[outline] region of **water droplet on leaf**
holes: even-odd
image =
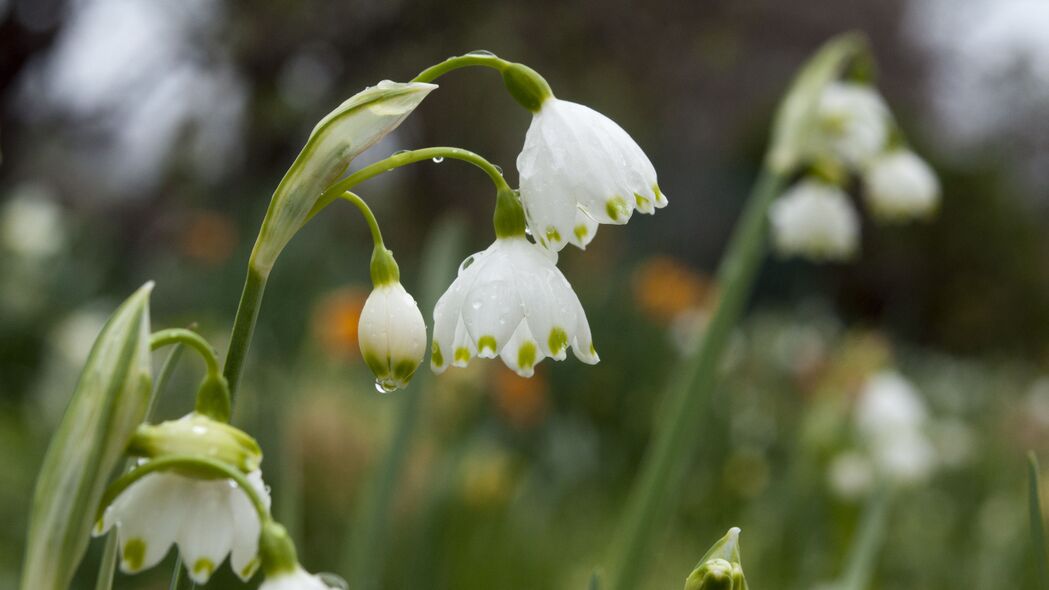
[[[443,156],[436,156],[431,159],[435,163],[441,163],[445,160]]]

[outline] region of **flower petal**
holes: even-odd
[[[229,508],[228,496],[234,488],[230,480],[194,481],[192,493],[186,495],[181,501],[188,502],[190,506],[178,532],[177,541],[187,571],[191,579],[198,584],[205,584],[212,574],[224,560],[232,548],[234,523],[233,516]]]

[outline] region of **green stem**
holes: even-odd
[[[446,73],[459,69],[476,66],[491,68],[502,72],[511,63],[494,55],[489,55],[481,53],[473,53],[461,56],[453,57],[426,69],[415,77],[412,82],[430,83]]]
[[[1039,488],[1039,467],[1036,455],[1031,450],[1028,454],[1029,502],[1029,513],[1033,555],[1037,572],[1038,588],[1044,590],[1049,589],[1049,567],[1047,563],[1046,539],[1044,525],[1044,521],[1041,509],[1041,498]]]
[[[228,383],[229,387],[231,406],[234,401],[258,316],[266,285],[267,277],[250,265],[248,271],[240,300],[238,306],[223,370],[223,374]]]
[[[749,297],[755,277],[765,254],[767,214],[772,201],[781,191],[786,178],[765,166],[734,232],[718,271],[717,280],[720,292],[717,306],[697,348],[680,362],[672,377],[665,395],[665,409],[655,430],[655,438],[647,452],[638,477],[630,493],[622,519],[618,526],[609,563],[611,568],[610,587],[614,590],[633,590],[638,587],[644,568],[654,552],[651,546],[653,538],[663,525],[676,501],[681,473],[691,456],[700,432],[703,411],[709,402],[716,382],[721,358],[734,328]]]
[[[503,177],[500,169],[478,154],[463,149],[451,147],[432,147],[400,152],[363,168],[330,186],[319,198],[306,219],[309,219],[340,197],[345,192],[364,181],[399,167],[425,160],[438,159],[453,159],[471,163],[486,172],[498,190],[509,190],[509,186]]]
[[[117,535],[112,530],[107,537],[96,582],[96,590],[112,590],[118,556],[118,550]],[[183,345],[179,343],[171,350],[163,364],[155,384],[147,413],[147,422],[151,419],[157,398],[166,387],[175,369],[184,349]],[[129,458],[125,465],[124,471],[128,472],[133,468],[135,461]]]
[[[847,557],[845,572],[837,589],[842,590],[864,590],[869,586],[877,555],[883,543],[891,502],[891,491],[884,486],[875,491],[864,510],[859,530]]]
[[[165,346],[176,344],[183,344],[198,352],[206,364],[208,375],[219,375],[219,366],[216,352],[207,341],[199,334],[192,330],[181,328],[174,328],[159,331],[152,334],[150,338],[151,350],[156,350]]]
[[[382,235],[376,219],[371,209],[363,199],[354,193],[349,191],[344,191],[338,198],[349,202],[356,206],[368,224],[372,237],[375,248],[383,248],[384,246]]]
[[[352,572],[354,577],[350,587],[360,590],[371,590],[380,587],[380,578],[388,543],[389,517],[392,502],[396,496],[396,488],[411,446],[412,435],[415,431],[422,400],[422,393],[428,390],[434,375],[428,370],[418,372],[409,388],[397,396],[398,404],[393,436],[389,447],[367,491],[360,512],[362,523],[349,529],[347,561],[342,569]],[[420,302],[429,310],[437,301],[446,283],[448,273],[452,272],[459,253],[464,232],[463,223],[455,221],[446,221],[435,228],[424,251],[428,255],[421,266],[424,270],[420,283]]]
[[[269,511],[259,494],[241,471],[227,463],[210,458],[194,455],[168,455],[153,459],[125,474],[108,486],[99,505],[97,517],[101,518],[105,509],[126,489],[144,476],[157,471],[184,468],[204,471],[219,477],[233,480],[249,499],[258,514],[260,522],[264,523],[270,520]]]

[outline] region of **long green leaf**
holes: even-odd
[[[87,547],[98,504],[111,474],[119,462],[132,435],[145,416],[149,403],[151,378],[148,298],[153,285],[149,282],[122,304],[108,321],[94,345],[70,402],[46,453],[38,479],[31,509],[27,547],[21,583],[22,590],[67,590]]]

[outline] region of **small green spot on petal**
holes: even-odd
[[[215,570],[215,564],[210,560],[206,558],[199,558],[193,566],[193,573],[203,573],[209,577]]]
[[[593,343],[591,341],[589,348],[591,356],[592,355],[596,356],[597,352],[595,347]]]
[[[551,331],[548,340],[548,344],[552,354],[555,355],[559,354],[567,346],[568,340],[568,336],[564,329],[555,326]]]
[[[494,354],[497,350],[497,343],[495,337],[490,335],[486,335],[481,337],[478,341],[478,347],[479,351],[483,351],[488,348]]]
[[[589,228],[584,224],[580,224],[574,227],[574,233],[577,239],[581,241],[589,234]]]
[[[122,554],[122,558],[129,571],[137,571],[142,568],[147,547],[145,541],[139,538],[135,538],[128,541],[124,546]]]
[[[536,347],[535,343],[530,341],[522,344],[518,351],[518,366],[522,369],[528,369],[534,366],[536,359]]]
[[[393,365],[392,370],[393,377],[403,384],[407,384],[410,380],[415,372],[418,366],[417,362],[411,359],[399,360]]]
[[[654,184],[652,187],[655,196],[655,200],[657,203],[661,202],[666,199],[661,192],[658,185]]]
[[[562,239],[559,232],[556,228],[549,227],[546,232],[546,240],[556,243],[561,243]]]
[[[442,353],[440,347],[435,340],[432,345],[432,352],[431,361],[434,366],[439,367],[444,366],[444,361]]]
[[[628,216],[630,211],[626,202],[622,197],[617,196],[610,199],[606,202],[606,211],[608,215],[613,221],[617,221]]]
[[[458,362],[468,362],[470,359],[470,352],[468,348],[464,347],[460,347],[455,350],[454,359]]]
[[[649,205],[649,200],[645,197],[637,193],[634,194],[636,204],[639,209],[643,209]]]
[[[250,578],[258,568],[260,564],[259,559],[256,555],[241,571],[239,575],[243,578]]]

